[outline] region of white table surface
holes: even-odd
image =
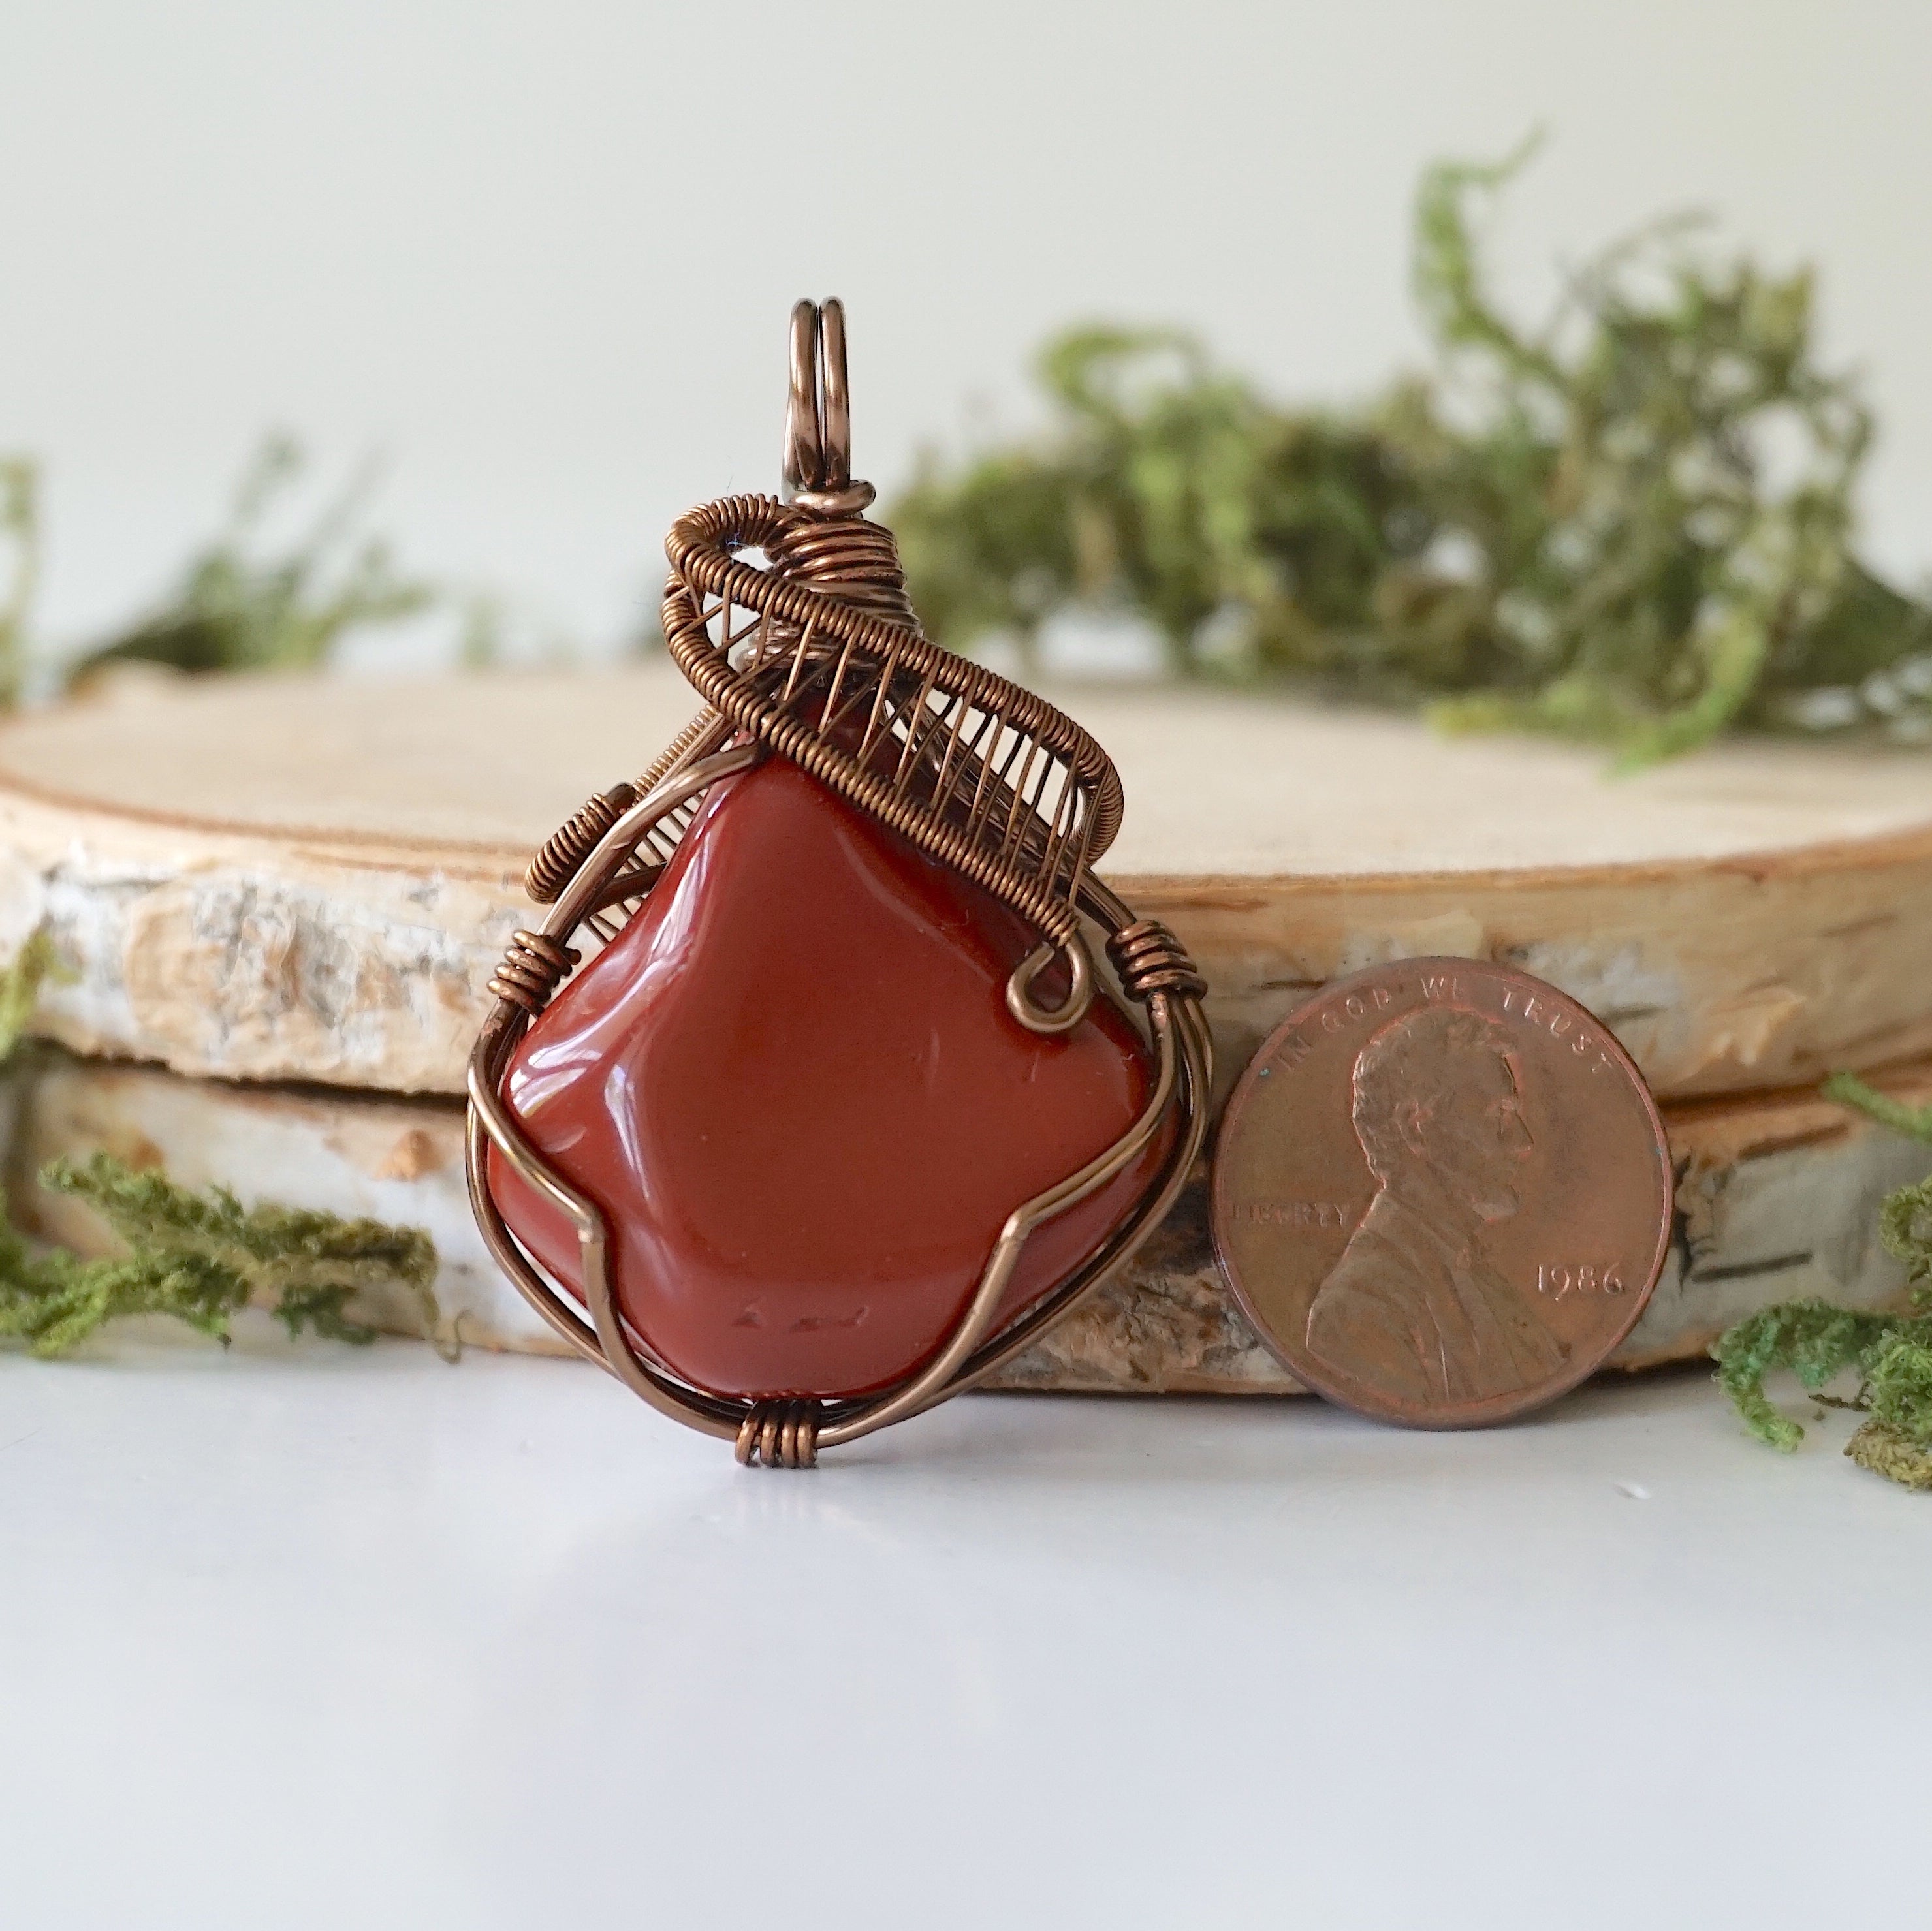
[[[1532,1927],[1932,1924],[1924,1856],[1932,1836],[1932,1506],[1844,1462],[1837,1416],[1792,1460],[1744,1439],[1701,1375],[1587,1391],[1530,1423],[1486,1435],[1436,1437],[1384,1430],[1312,1403],[973,1397],[800,1474],[739,1470],[726,1449],[664,1424],[589,1369],[473,1355],[452,1369],[413,1345],[292,1347],[253,1323],[234,1351],[122,1337],[62,1365],[0,1357],[0,1916],[9,1931],[496,1931],[496,1927],[1076,1926]]]

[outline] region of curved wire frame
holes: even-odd
[[[1207,1123],[1212,1048],[1199,1003],[1205,985],[1168,928],[1133,913],[1090,869],[1119,829],[1124,806],[1118,775],[1098,743],[1051,703],[926,640],[910,609],[890,532],[862,517],[872,490],[850,477],[842,310],[802,302],[794,311],[784,475],[789,501],[742,495],[694,509],[672,528],[664,627],[670,653],[708,705],[638,780],[595,796],[542,846],[526,877],[532,896],[551,908],[539,929],[517,933],[490,987],[495,997],[470,1062],[466,1152],[470,1199],[488,1246],[509,1279],[557,1336],[672,1419],[735,1442],[740,1461],[789,1467],[924,1410],[983,1379],[1050,1327],[1120,1267],[1166,1213],[1200,1153]],[[605,943],[645,901],[710,785],[781,754],[938,861],[1007,903],[1041,938],[1010,977],[1006,1002],[1016,1021],[1042,1034],[1069,1030],[1101,996],[1082,922],[1100,928],[1124,994],[1144,1006],[1156,1063],[1152,1091],[1140,1116],[1106,1152],[1010,1213],[951,1332],[928,1363],[896,1386],[868,1398],[730,1399],[689,1386],[656,1358],[618,1309],[611,1271],[612,1231],[602,1205],[555,1169],[528,1138],[501,1090],[515,1047],[581,955],[572,942],[586,932]],[[999,1306],[1030,1234],[1130,1168],[1174,1119],[1178,1125],[1137,1206],[1078,1270],[1004,1326],[994,1327]],[[580,1304],[527,1254],[506,1224],[487,1184],[490,1147],[574,1225],[580,1243]],[[1058,1008],[1041,1006],[1032,989],[1058,952],[1067,961],[1067,991]]]

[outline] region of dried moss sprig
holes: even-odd
[[[1049,343],[1038,365],[1052,415],[1046,432],[948,466],[928,456],[913,487],[892,510],[916,602],[935,634],[958,648],[1005,632],[1030,656],[1048,619],[1076,606],[1130,612],[1152,624],[1176,673],[1429,706],[1449,726],[1523,725],[1610,741],[1632,762],[1685,750],[1730,727],[1824,730],[1859,724],[1932,736],[1932,608],[1882,582],[1852,552],[1852,499],[1871,424],[1850,379],[1820,367],[1813,349],[1811,276],[1711,259],[1684,220],[1658,222],[1586,263],[1542,325],[1520,325],[1492,297],[1475,232],[1478,213],[1526,159],[1527,148],[1496,166],[1439,165],[1425,174],[1415,201],[1413,284],[1438,365],[1356,410],[1284,407],[1221,370],[1184,334],[1085,328]]]
[[[428,609],[437,595],[429,583],[400,574],[382,539],[358,532],[374,478],[368,469],[349,481],[298,540],[276,553],[259,554],[263,521],[301,475],[304,459],[292,439],[277,436],[266,441],[242,478],[226,529],[191,560],[178,584],[152,613],[123,633],[84,652],[70,669],[75,681],[111,663],[144,661],[191,673],[309,667],[323,663],[345,634],[365,625],[392,623]]]
[[[49,930],[44,925],[37,927],[0,970],[0,1066],[4,1066],[14,1052],[35,1011],[43,987],[50,983],[72,982],[74,975],[63,960]]]
[[[1729,1329],[1712,1348],[1720,1368],[1717,1378],[1752,1434],[1772,1447],[1789,1452],[1804,1440],[1804,1429],[1777,1408],[1765,1393],[1764,1381],[1772,1372],[1788,1369],[1808,1391],[1816,1396],[1846,1371],[1856,1369],[1867,1382],[1880,1355],[1894,1338],[1896,1317],[1844,1308],[1820,1299],[1807,1299],[1763,1309]]]
[[[158,1171],[136,1171],[102,1153],[81,1165],[56,1161],[42,1173],[43,1185],[84,1201],[100,1214],[128,1247],[126,1258],[86,1260],[62,1249],[36,1256],[12,1230],[0,1227],[0,1334],[25,1339],[43,1358],[67,1352],[110,1321],[131,1314],[165,1314],[226,1342],[233,1315],[250,1302],[266,1302],[293,1336],[304,1331],[357,1345],[373,1342],[377,1330],[350,1316],[352,1299],[366,1290],[400,1287],[416,1301],[426,1335],[438,1331],[435,1247],[424,1231],[268,1204],[247,1209],[224,1188],[198,1192],[179,1187]]]
[[[1880,1235],[1886,1250],[1904,1263],[1912,1312],[1902,1315],[1846,1309],[1816,1299],[1783,1303],[1761,1311],[1730,1328],[1714,1346],[1720,1382],[1753,1435],[1787,1453],[1803,1439],[1803,1428],[1774,1407],[1764,1390],[1766,1376],[1780,1369],[1792,1371],[1803,1387],[1823,1400],[1829,1384],[1849,1371],[1858,1375],[1857,1391],[1843,1404],[1867,1411],[1868,1418],[1846,1446],[1847,1456],[1906,1487],[1932,1491],[1932,1178],[1888,1195],[1881,1210]],[[1862,1109],[1882,1123],[1932,1144],[1932,1109],[1905,1108],[1850,1075],[1840,1074],[1826,1084],[1828,1096]]]
[[[124,1255],[87,1260],[66,1249],[30,1246],[0,1212],[0,1336],[23,1340],[43,1359],[65,1354],[111,1321],[131,1315],[163,1314],[226,1343],[235,1313],[251,1302],[266,1302],[294,1336],[305,1331],[357,1345],[373,1341],[376,1330],[352,1315],[356,1297],[369,1290],[400,1290],[416,1303],[424,1333],[452,1360],[458,1343],[440,1340],[440,1313],[434,1289],[438,1257],[425,1231],[266,1203],[247,1208],[226,1189],[184,1189],[156,1171],[137,1171],[100,1152],[83,1164],[56,1161],[40,1177],[50,1189],[82,1201],[100,1214],[126,1246]],[[10,1054],[56,962],[52,943],[38,931],[0,973],[0,1060]]]

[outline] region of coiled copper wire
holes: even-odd
[[[795,515],[767,542],[766,553],[774,571],[782,577],[809,584],[848,604],[870,611],[910,628],[918,629],[896,541],[889,528],[855,514],[831,515],[814,513],[816,496],[802,492],[793,498]]]
[[[806,1399],[755,1402],[743,1418],[738,1429],[735,1448],[736,1459],[741,1465],[806,1469],[816,1465],[819,1414],[818,1404]]]
[[[1178,993],[1197,1000],[1205,994],[1206,982],[1176,936],[1160,920],[1143,919],[1114,934],[1107,942],[1107,952],[1127,995],[1144,1003],[1157,992]]]
[[[514,934],[502,961],[487,984],[492,995],[519,1006],[533,1017],[542,1011],[560,983],[580,960],[580,953],[545,935],[520,929]]]
[[[640,795],[629,783],[621,782],[604,793],[593,796],[576,814],[544,841],[526,869],[525,885],[527,895],[538,904],[553,904],[558,899],[586,858],[611,826]]]
[[[639,796],[648,796],[671,771],[719,746],[729,730],[716,712],[706,706],[692,718],[637,780],[634,788]]]
[[[752,547],[843,569],[868,571],[872,595],[904,595],[885,577],[886,552],[861,523],[842,534],[810,523],[810,512],[752,495],[723,499],[691,512],[674,525],[666,547],[674,570],[664,604],[664,632],[674,660],[716,711],[950,867],[1002,898],[1057,944],[1071,943],[1078,928],[1072,901],[1081,871],[1112,841],[1123,814],[1120,784],[1110,760],[1089,734],[1043,699],[928,642],[914,625],[866,610],[844,595],[742,562],[734,552]],[[846,665],[884,703],[896,688],[938,694],[983,719],[982,742],[996,743],[1010,733],[1003,760],[1033,773],[1022,783],[1036,796],[1051,763],[1077,790],[1077,834],[1071,839],[1042,829],[1024,796],[998,781],[990,767],[962,759],[961,768],[977,770],[976,796],[964,820],[916,794],[902,771],[874,770],[787,704],[784,694],[737,666],[710,634],[707,596],[776,622],[800,641],[812,637],[837,682]]]

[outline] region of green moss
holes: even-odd
[[[35,1010],[43,986],[48,982],[71,982],[72,973],[59,956],[57,946],[46,926],[37,927],[14,955],[0,969],[0,1064],[4,1064],[18,1045]]]
[[[1932,1454],[1901,1431],[1876,1420],[1864,1423],[1846,1444],[1844,1454],[1864,1467],[1906,1487],[1923,1492],[1932,1492]]]
[[[1552,314],[1526,326],[1497,301],[1475,238],[1480,214],[1527,158],[1528,148],[1498,165],[1442,164],[1426,172],[1415,197],[1412,278],[1436,364],[1354,409],[1284,406],[1222,369],[1185,333],[1084,326],[1048,343],[1036,365],[1050,414],[1044,431],[950,463],[928,457],[912,488],[885,514],[898,532],[916,604],[935,636],[959,649],[1005,632],[1030,654],[1046,620],[1072,607],[1130,613],[1152,625],[1178,674],[1422,706],[1447,729],[1531,728],[1611,742],[1626,766],[1683,752],[1725,730],[1867,727],[1932,736],[1932,608],[1880,580],[1852,550],[1852,499],[1872,425],[1852,382],[1816,359],[1811,276],[1714,258],[1684,219],[1658,222],[1585,264]]]
[[[426,1335],[435,1336],[440,1318],[433,1287],[438,1263],[433,1243],[422,1231],[268,1204],[248,1208],[224,1188],[190,1192],[155,1171],[136,1171],[101,1153],[81,1165],[56,1161],[42,1173],[42,1184],[92,1207],[126,1245],[125,1257],[86,1261],[61,1249],[36,1255],[12,1230],[0,1227],[0,1334],[24,1339],[42,1357],[65,1353],[109,1321],[131,1314],[164,1314],[226,1342],[233,1314],[252,1302],[266,1303],[295,1336],[305,1330],[358,1345],[374,1340],[376,1330],[350,1316],[350,1303],[366,1289],[401,1288],[415,1300]]]
[[[266,519],[302,473],[303,457],[292,440],[277,436],[266,441],[240,484],[226,528],[191,559],[177,584],[146,617],[83,652],[69,668],[72,680],[115,662],[148,661],[190,673],[311,667],[325,662],[343,636],[358,628],[393,622],[429,608],[436,594],[429,584],[401,575],[381,538],[358,533],[371,481],[368,472],[352,479],[296,541],[278,552],[262,553],[260,534]]]
[[[1916,1301],[1932,1308],[1932,1179],[1894,1192],[1884,1203],[1880,1219],[1880,1237],[1888,1252],[1904,1263],[1910,1291]]]
[[[81,1165],[56,1161],[42,1172],[42,1185],[89,1205],[122,1240],[124,1254],[94,1260],[28,1243],[0,1213],[0,1336],[22,1341],[42,1359],[66,1354],[111,1321],[134,1315],[164,1315],[226,1343],[234,1314],[250,1302],[267,1304],[295,1336],[306,1331],[356,1345],[372,1342],[376,1331],[350,1312],[358,1297],[371,1290],[400,1291],[415,1303],[424,1333],[454,1359],[455,1337],[443,1344],[434,1285],[439,1264],[433,1243],[424,1231],[265,1203],[247,1208],[225,1188],[192,1192],[154,1171],[137,1171],[100,1152]],[[13,1053],[31,1016],[41,986],[61,969],[52,940],[38,931],[0,972],[0,1059]]]
[[[1904,1264],[1910,1312],[1900,1314],[1846,1309],[1817,1299],[1782,1303],[1761,1311],[1730,1328],[1714,1346],[1719,1381],[1751,1433],[1771,1446],[1790,1452],[1801,1443],[1805,1431],[1771,1402],[1764,1384],[1773,1372],[1790,1370],[1806,1390],[1820,1396],[1841,1375],[1856,1375],[1856,1391],[1842,1403],[1868,1412],[1845,1453],[1862,1465],[1912,1489],[1932,1489],[1932,1178],[1892,1193],[1882,1207],[1879,1232],[1886,1249]],[[1932,1121],[1926,1111],[1904,1108],[1848,1075],[1838,1075],[1827,1084],[1827,1093],[1891,1126],[1932,1141]]]
[[[1790,1370],[1808,1391],[1817,1395],[1848,1370],[1858,1372],[1862,1386],[1853,1400],[1858,1407],[1868,1406],[1870,1375],[1876,1365],[1901,1339],[1932,1339],[1932,1318],[1915,1329],[1904,1318],[1846,1309],[1816,1299],[1783,1303],[1760,1311],[1729,1329],[1712,1347],[1719,1368],[1717,1378],[1752,1434],[1772,1447],[1790,1452],[1803,1440],[1804,1428],[1775,1408],[1765,1391],[1766,1378],[1776,1370]]]
[[[1842,1072],[1832,1075],[1823,1085],[1824,1096],[1862,1111],[1869,1117],[1896,1132],[1928,1144],[1932,1144],[1932,1106],[1911,1108],[1875,1090],[1852,1074]]]

